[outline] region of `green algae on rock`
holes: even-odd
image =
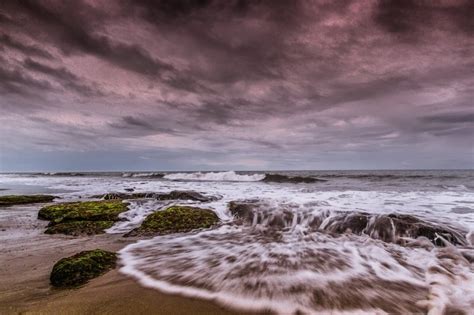
[[[128,210],[128,204],[117,199],[112,201],[96,201],[74,202],[55,204],[44,207],[38,212],[38,219],[50,220],[50,223],[45,233],[50,234],[62,234],[78,236],[79,235],[90,235],[104,233],[104,230],[111,227],[119,219],[118,215],[123,212]]]
[[[86,235],[90,235],[101,234],[105,232],[104,230],[112,227],[115,222],[113,221],[69,221],[71,222],[66,222],[52,225],[47,228],[45,232],[47,234],[62,234],[75,236]]]
[[[38,203],[44,203],[53,201],[53,200],[58,197],[55,196],[47,195],[8,195],[4,196],[0,196],[0,206],[7,206],[23,204]]]
[[[99,249],[94,249],[96,250],[83,251],[70,257],[64,258],[58,261],[53,267],[50,277],[51,284],[56,287],[75,287],[87,283],[89,280],[101,275],[111,269],[115,268],[117,258],[115,253]]]
[[[172,234],[170,233],[187,232],[197,229],[209,228],[217,224],[219,220],[216,214],[211,210],[188,206],[172,206],[164,210],[155,212],[147,217],[144,221],[141,226],[129,232],[126,236],[149,235]]]
[[[82,220],[87,221],[118,221],[118,215],[122,212],[127,211],[127,204],[119,200],[115,200],[113,201],[96,201],[74,202],[54,204],[49,206],[44,207],[39,211],[38,216],[39,219],[49,220],[55,223],[59,223],[63,221],[78,221]]]

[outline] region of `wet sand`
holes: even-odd
[[[123,275],[118,272],[119,267],[77,289],[54,289],[49,284],[49,276],[54,263],[60,259],[84,250],[99,248],[112,251],[116,251],[136,240],[108,234],[78,238],[56,235],[44,235],[43,231],[47,223],[36,219],[39,205],[7,208],[0,208],[0,280],[0,314],[150,314],[238,314],[211,302],[164,294],[154,290],[142,287],[134,280]]]

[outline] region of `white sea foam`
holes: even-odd
[[[474,268],[458,253],[454,254],[453,263],[446,265],[446,258],[443,249],[406,248],[354,235],[346,235],[336,238],[320,233],[305,235],[297,233],[284,233],[277,236],[246,227],[226,226],[219,229],[192,235],[172,236],[163,236],[129,245],[119,252],[124,266],[120,271],[135,278],[143,285],[170,293],[215,300],[225,305],[248,310],[259,310],[270,309],[283,315],[300,311],[306,313],[318,313],[330,310],[348,311],[345,306],[366,311],[372,307],[389,312],[411,313],[429,310],[433,314],[442,314],[446,307],[457,307],[465,310],[474,308],[472,289],[474,285],[472,275]],[[432,266],[447,268],[446,273],[454,273],[454,280],[440,273]],[[425,299],[432,292],[430,300]]]
[[[264,174],[242,175],[238,174],[233,171],[228,171],[226,172],[206,172],[184,173],[174,173],[165,175],[164,178],[171,180],[177,180],[200,181],[219,181],[242,182],[251,182],[258,181],[262,180],[265,176]]]
[[[128,205],[129,210],[120,214],[119,217],[122,221],[118,222],[113,226],[105,231],[108,233],[115,234],[126,233],[139,226],[147,216],[155,211],[160,209],[170,203],[168,202],[160,202],[156,200],[128,200],[129,206]]]

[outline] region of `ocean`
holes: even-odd
[[[257,311],[266,310],[278,313],[416,313],[426,309],[435,314],[463,311],[467,314],[474,311],[474,170],[424,170],[382,171],[188,172],[124,172],[18,173],[0,174],[0,195],[19,193],[49,193],[61,197],[60,201],[83,200],[95,195],[130,192],[166,193],[175,190],[191,190],[215,198],[211,201],[162,201],[151,198],[129,200],[129,211],[121,214],[122,219],[106,232],[113,234],[124,234],[139,226],[146,216],[174,204],[189,204],[213,210],[221,220],[220,225],[210,230],[158,236],[128,245],[119,252],[121,272],[135,279],[144,286],[170,293],[211,300],[241,310]]]

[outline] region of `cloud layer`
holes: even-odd
[[[219,1],[215,0],[139,1],[2,1],[0,8],[0,170],[65,170],[160,169],[164,170],[229,169],[474,168],[474,21],[474,4],[470,0],[400,1],[355,0],[351,1]]]

